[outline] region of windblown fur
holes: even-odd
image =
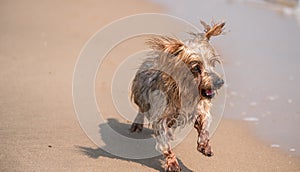
[[[132,99],[139,108],[139,112],[131,128],[131,132],[141,131],[143,127],[144,117],[146,117],[152,124],[157,141],[157,149],[162,151],[166,158],[166,171],[181,171],[176,159],[175,155],[172,151],[169,143],[173,136],[173,130],[180,126],[183,127],[188,123],[193,123],[198,132],[197,149],[205,155],[212,156],[212,151],[209,142],[209,136],[208,129],[211,119],[210,111],[212,99],[224,83],[219,74],[214,71],[215,64],[221,61],[219,56],[209,42],[210,38],[221,34],[225,23],[213,24],[211,27],[202,21],[200,22],[204,27],[204,33],[191,33],[192,38],[183,42],[179,39],[166,36],[156,36],[151,38],[146,42],[153,51],[150,58],[147,58],[140,67],[132,83],[131,94]]]

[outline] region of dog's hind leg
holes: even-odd
[[[135,119],[134,120],[133,124],[131,126],[130,131],[133,132],[141,132],[143,128],[145,115],[143,115],[145,114],[139,111]]]

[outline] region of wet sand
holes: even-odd
[[[132,14],[144,12],[161,12],[161,7],[146,1],[129,0],[121,4],[117,1],[38,1],[30,0],[25,2],[2,1],[0,7],[0,60],[1,70],[0,75],[1,81],[0,90],[0,138],[0,171],[161,171],[160,162],[160,157],[142,160],[129,160],[117,157],[101,150],[90,141],[81,128],[76,117],[72,102],[72,81],[74,66],[81,49],[90,36],[106,24],[116,19]],[[215,156],[210,158],[203,157],[196,150],[196,132],[191,132],[185,140],[175,149],[185,171],[300,171],[300,160],[279,150],[271,148],[252,134],[246,123],[234,120],[224,119],[212,139]],[[129,122],[120,119],[117,126],[129,127]],[[113,109],[107,107],[107,111],[113,113]]]

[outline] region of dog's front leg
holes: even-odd
[[[198,132],[197,149],[198,151],[202,153],[206,156],[213,156],[213,152],[210,144],[208,128],[210,123],[210,114],[208,113],[206,114],[199,114],[195,121],[194,128],[196,128],[197,132]]]
[[[153,126],[157,143],[156,144],[156,149],[161,152],[164,156],[165,160],[165,172],[180,172],[181,170],[175,154],[171,149],[170,141],[173,139],[173,132],[171,128],[170,128],[166,125],[166,121],[164,120],[165,121],[155,122]]]
[[[166,162],[165,160],[165,171],[168,172],[180,172],[181,170],[181,169],[177,160],[175,153],[170,149],[168,150],[163,152]]]

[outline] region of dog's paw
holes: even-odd
[[[166,167],[165,172],[181,172],[181,169],[177,161],[177,159],[175,163],[171,163]]]
[[[200,143],[197,148],[198,151],[200,152],[204,155],[210,157],[214,155],[213,151],[210,144],[209,143],[203,144]]]
[[[178,162],[176,157],[175,154],[170,151],[166,154],[164,155],[168,155],[166,157],[165,172],[180,172],[181,170],[181,169]]]
[[[213,150],[212,151],[211,146],[209,146],[207,147],[202,150],[202,154],[204,154],[206,156],[210,157],[214,155]]]
[[[181,172],[181,168],[178,166],[179,167],[175,166],[171,166],[169,167],[164,171],[169,172]]]
[[[133,132],[141,132],[143,128],[143,124],[135,123],[134,122],[131,126],[130,131]]]

